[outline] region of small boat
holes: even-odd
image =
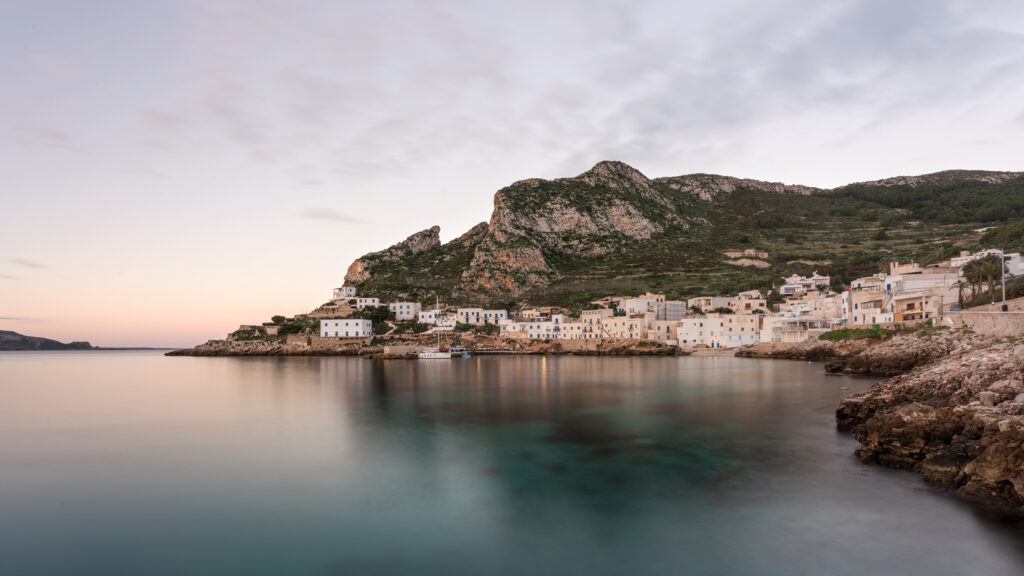
[[[438,341],[437,348],[425,348],[418,353],[418,359],[451,359],[452,357],[450,347],[446,344],[442,344],[441,339],[441,334],[440,332],[437,333]]]
[[[446,350],[442,350],[440,348],[429,348],[421,350],[418,354],[418,359],[451,359],[451,352]]]
[[[462,358],[465,359],[467,359],[471,357],[470,353],[468,351],[464,351],[462,354]]]

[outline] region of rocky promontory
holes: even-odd
[[[406,335],[377,337],[372,339],[341,339],[302,335],[293,335],[286,338],[273,338],[250,340],[212,340],[192,348],[167,352],[168,356],[359,356],[376,359],[415,357],[415,352],[423,348],[435,346],[434,335]],[[655,342],[624,339],[578,340],[530,340],[510,339],[467,332],[463,333],[447,333],[446,339],[454,345],[460,346],[472,354],[622,356],[676,356],[689,354],[677,347]]]
[[[895,339],[866,353],[854,364],[858,370],[874,359],[882,362],[888,369],[917,362],[917,366],[907,373],[876,384],[866,392],[843,401],[836,414],[837,426],[850,432],[862,444],[856,454],[864,461],[918,472],[932,484],[1024,515],[1024,344],[1018,337],[999,340],[978,338],[970,334],[954,333],[944,335],[924,346],[914,347]]]

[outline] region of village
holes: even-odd
[[[735,349],[765,343],[796,344],[836,329],[890,327],[927,322],[952,326],[962,303],[968,266],[987,258],[1003,256],[1006,276],[1012,278],[1024,272],[1024,261],[1019,253],[1005,254],[998,250],[985,250],[974,253],[965,252],[942,263],[925,267],[917,263],[890,262],[886,270],[854,280],[836,292],[830,277],[816,272],[807,277],[796,274],[782,278],[776,289],[765,292],[750,290],[731,295],[712,295],[672,301],[663,294],[612,295],[596,300],[574,317],[568,309],[552,306],[534,306],[515,311],[470,307],[424,306],[418,302],[383,302],[378,298],[357,293],[356,287],[344,286],[334,289],[331,302],[309,315],[319,319],[319,339],[364,339],[389,333],[374,326],[373,320],[351,313],[385,306],[394,322],[415,323],[421,336],[479,329],[485,334],[520,341],[575,341],[579,340],[644,341],[687,349]],[[724,251],[727,258],[745,257],[744,251]],[[747,250],[755,258],[762,254]]]

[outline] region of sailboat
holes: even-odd
[[[437,348],[425,348],[418,353],[418,359],[450,359],[452,358],[450,347],[446,344],[442,344],[441,337],[441,333],[437,332]],[[435,309],[440,313],[439,301],[438,299]],[[435,332],[437,327],[435,322]]]

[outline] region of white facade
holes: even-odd
[[[376,307],[381,305],[379,298],[373,297],[357,297],[356,300],[355,308],[360,309],[367,307]]]
[[[396,302],[394,303],[389,303],[388,306],[389,310],[395,315],[395,320],[409,320],[418,319],[421,309],[421,304],[414,302]]]
[[[507,318],[507,311],[495,309],[486,310],[481,308],[458,308],[456,313],[459,323],[475,325],[497,325]]]
[[[632,314],[625,316],[618,316],[605,320],[602,325],[603,330],[607,337],[613,338],[630,339],[646,339],[648,334],[648,327],[654,320],[655,313],[651,312],[641,314]]]
[[[333,293],[333,300],[351,299],[356,297],[356,291],[355,287],[351,286],[341,286],[343,287],[334,288]]]
[[[723,330],[723,324],[720,316],[714,315],[705,317],[689,317],[680,321],[677,331],[677,337],[678,345],[683,348],[701,347],[720,348],[720,340]]]
[[[343,338],[365,338],[373,336],[372,321],[367,319],[322,319],[320,322],[320,336],[326,338],[332,337]]]
[[[678,346],[686,348],[705,346],[711,348],[734,348],[757,344],[760,340],[760,324],[762,316],[758,315],[714,314],[701,317],[686,318],[679,323],[677,330]]]
[[[815,338],[832,329],[833,323],[830,319],[802,317],[793,318],[779,317],[764,317],[760,337],[761,342],[784,343],[798,343],[811,338]]]

